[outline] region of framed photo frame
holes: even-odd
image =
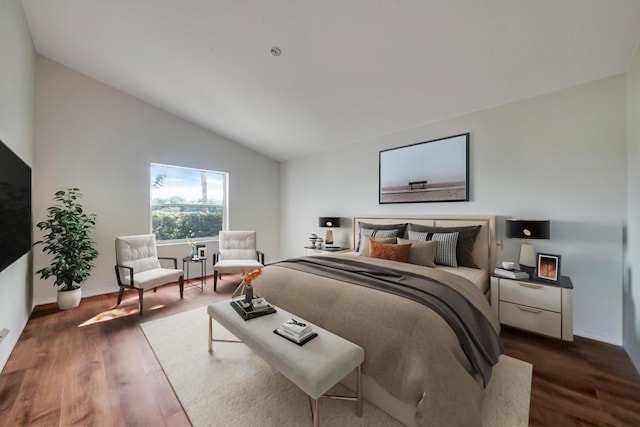
[[[469,201],[469,146],[470,134],[466,133],[380,151],[379,156],[379,204]]]
[[[197,245],[197,257],[200,259],[205,259],[206,257],[206,246],[204,245]]]
[[[561,274],[561,256],[552,254],[541,253],[537,253],[536,272],[536,279],[544,281],[554,282],[555,283],[559,282]]]

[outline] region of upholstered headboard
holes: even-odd
[[[473,257],[475,262],[480,268],[488,273],[492,271],[496,264],[496,223],[495,216],[395,216],[361,216],[353,218],[353,241],[354,249],[358,244],[360,223],[383,224],[410,223],[421,225],[440,227],[448,227],[471,226],[478,225],[481,227],[475,242],[473,250]],[[405,238],[407,234],[405,230]]]

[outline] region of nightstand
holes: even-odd
[[[326,255],[343,252],[346,252],[350,250],[350,248],[341,247],[329,248],[320,248],[304,247],[305,252],[305,256],[316,255]]]
[[[494,312],[502,324],[567,341],[573,341],[573,305],[572,300],[573,286],[571,280],[568,276],[561,276],[559,283],[554,283],[531,280],[519,280],[493,276],[491,276],[491,305]]]

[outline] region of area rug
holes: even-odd
[[[213,354],[207,351],[208,319],[206,307],[197,309],[141,324],[142,329],[190,420],[193,426],[235,426],[252,425],[293,427],[311,425],[309,399],[304,393],[242,344],[215,342]],[[483,425],[494,427],[528,426],[532,365],[504,355],[494,370],[483,409]],[[323,427],[364,426],[394,427],[403,425],[372,405],[365,401],[363,418],[356,417],[353,403],[330,399],[320,399],[320,423]],[[219,324],[214,324],[215,338],[234,339],[232,335]],[[348,389],[340,384],[332,392],[349,393]]]

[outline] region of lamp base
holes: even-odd
[[[325,240],[325,244],[331,245],[334,243],[333,232],[331,229],[328,229],[326,233]]]
[[[528,265],[519,264],[519,266],[520,270],[525,272],[529,275],[529,279],[533,279],[535,277],[535,273],[536,269],[535,267],[527,266]]]

